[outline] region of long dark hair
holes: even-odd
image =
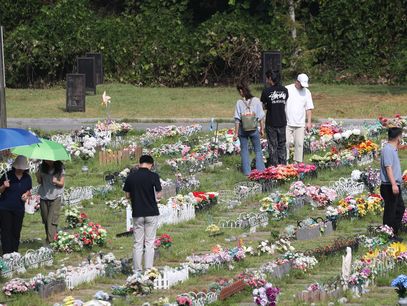
[[[53,162],[54,168],[54,175],[59,176],[61,175],[64,169],[64,166],[62,162],[60,161],[55,161]],[[43,173],[48,173],[50,169],[49,165],[44,161],[43,161],[40,166],[40,171]]]
[[[249,99],[253,98],[253,95],[252,95],[250,90],[247,84],[245,83],[238,83],[236,87],[239,92],[240,92],[240,89],[243,93],[243,95],[245,99]]]

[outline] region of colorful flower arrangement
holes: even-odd
[[[287,216],[287,213],[290,206],[294,205],[295,201],[295,198],[289,194],[281,194],[277,192],[269,195],[269,196],[262,199],[260,201],[261,206],[260,209],[261,212],[268,212],[274,219],[279,220]]]
[[[172,125],[168,126],[162,126],[155,128],[147,128],[145,133],[140,138],[141,142],[144,146],[148,146],[152,144],[156,141],[165,138],[169,137],[184,136],[189,136],[202,130],[202,126],[198,124],[187,126],[176,126]]]
[[[353,146],[352,149],[354,150],[356,149],[359,155],[359,156],[368,154],[372,152],[377,152],[379,148],[379,147],[377,144],[370,140],[365,140],[367,141],[362,142],[357,145]]]
[[[160,276],[159,272],[156,268],[152,268],[147,270],[143,273],[137,272],[131,276],[128,277],[124,286],[127,290],[127,292],[136,295],[147,295],[151,293],[154,287],[154,280]]]
[[[213,248],[212,252],[204,255],[196,255],[188,256],[186,259],[189,265],[190,263],[197,264],[206,264],[210,266],[227,264],[229,269],[233,269],[232,261],[241,261],[246,257],[244,249],[240,246],[229,249],[225,249],[218,245]]]
[[[176,298],[176,302],[178,306],[192,306],[193,304],[192,299],[190,297],[186,296],[179,296]]]
[[[384,211],[383,204],[383,200],[381,196],[377,194],[371,194],[369,195],[361,195],[357,197],[353,196],[347,196],[346,198],[342,199],[338,202],[338,206],[337,208],[339,216],[362,217],[366,216],[368,214],[372,214],[379,215]]]
[[[79,238],[79,233],[71,234],[63,231],[59,231],[59,232],[55,234],[54,241],[50,243],[50,245],[53,249],[57,251],[71,253],[69,252],[76,251],[81,251],[82,247],[82,243]]]
[[[218,198],[218,193],[212,192],[207,192],[196,191],[192,192],[192,194],[195,198],[196,202],[195,207],[198,211],[204,208],[207,208],[216,204],[217,204]]]
[[[312,186],[312,185],[306,187],[306,196],[310,201],[313,206],[320,208],[324,207],[328,205],[334,201],[336,199],[337,195],[335,190],[324,186],[320,187],[321,186]]]
[[[73,229],[74,228],[80,227],[84,224],[88,222],[88,217],[85,213],[81,213],[77,207],[73,206],[67,206],[65,209],[65,213],[66,221],[68,225],[68,227]]]
[[[160,237],[155,240],[154,244],[155,248],[159,248],[162,247],[166,249],[170,248],[171,247],[173,242],[173,238],[168,234],[162,234]]]
[[[395,287],[395,289],[397,293],[399,298],[406,298],[407,296],[407,276],[403,274],[402,274],[393,279],[390,286]]]
[[[103,246],[105,244],[107,236],[107,231],[100,225],[96,223],[90,222],[89,223],[84,225],[78,230],[79,234],[79,240],[82,242],[83,246],[90,248],[94,246],[95,245],[99,246]]]
[[[296,269],[305,272],[314,268],[317,263],[318,263],[317,259],[313,256],[307,256],[302,253],[298,253],[289,251],[283,255],[283,258],[291,261],[291,265],[293,269]]]
[[[106,205],[111,209],[115,210],[119,210],[126,209],[130,204],[129,200],[124,197],[119,198],[121,199],[115,200],[110,200],[105,202]]]
[[[256,305],[260,305],[265,306],[267,305],[274,306],[277,304],[278,296],[280,293],[280,288],[274,287],[273,287],[271,283],[266,283],[265,285],[257,289],[254,289],[252,294],[253,296],[253,301],[254,301]]]
[[[312,175],[316,170],[316,165],[309,165],[302,163],[294,164],[273,166],[266,169],[262,171],[254,170],[249,174],[249,180],[256,181],[268,181],[272,180],[281,181],[293,180],[306,175]]]
[[[128,133],[132,128],[130,124],[124,122],[120,123],[115,122],[117,121],[111,120],[106,120],[104,121],[100,121],[95,125],[95,129],[102,132],[110,132],[115,135],[120,136],[122,136]]]
[[[235,277],[235,279],[240,280],[242,280],[249,286],[253,289],[262,287],[266,284],[265,275],[264,275],[257,271],[253,272],[243,272],[239,274]]]
[[[30,281],[26,281],[22,279],[18,278],[15,278],[5,283],[3,287],[3,293],[7,296],[11,296],[15,294],[21,294],[26,293],[35,289],[35,282],[31,280]]]
[[[395,117],[391,117],[387,118],[382,116],[379,116],[379,121],[383,128],[397,127],[402,128],[406,127],[407,125],[407,118],[406,116],[402,116],[399,114],[397,114],[393,116]]]

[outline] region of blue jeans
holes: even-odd
[[[260,135],[258,130],[251,132],[246,132],[239,128],[239,137],[241,148],[240,156],[241,155],[242,170],[245,176],[249,175],[251,171],[250,162],[249,150],[248,143],[249,139],[250,139],[254,149],[256,156],[256,169],[260,171],[265,170],[265,164],[264,164],[262,152],[260,140]]]

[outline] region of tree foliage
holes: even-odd
[[[74,71],[76,57],[90,51],[102,52],[104,56],[104,66],[107,79],[143,85],[164,85],[169,86],[236,82],[242,79],[257,81],[262,50],[281,50],[283,57],[284,77],[291,77],[301,70],[309,73],[313,79],[320,79],[324,81],[405,82],[407,71],[407,0],[323,0],[295,0],[296,24],[291,23],[288,14],[288,0],[210,0],[206,1],[190,0],[13,0],[2,0],[0,7],[0,20],[6,26],[5,47],[7,82],[9,86],[45,86],[63,80],[66,74]],[[298,35],[295,41],[291,38],[290,31],[295,25]]]

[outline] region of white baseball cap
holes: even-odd
[[[309,78],[306,74],[302,73],[303,74],[299,74],[297,78],[297,81],[299,81],[302,87],[308,88],[309,87],[308,80],[309,82]]]

